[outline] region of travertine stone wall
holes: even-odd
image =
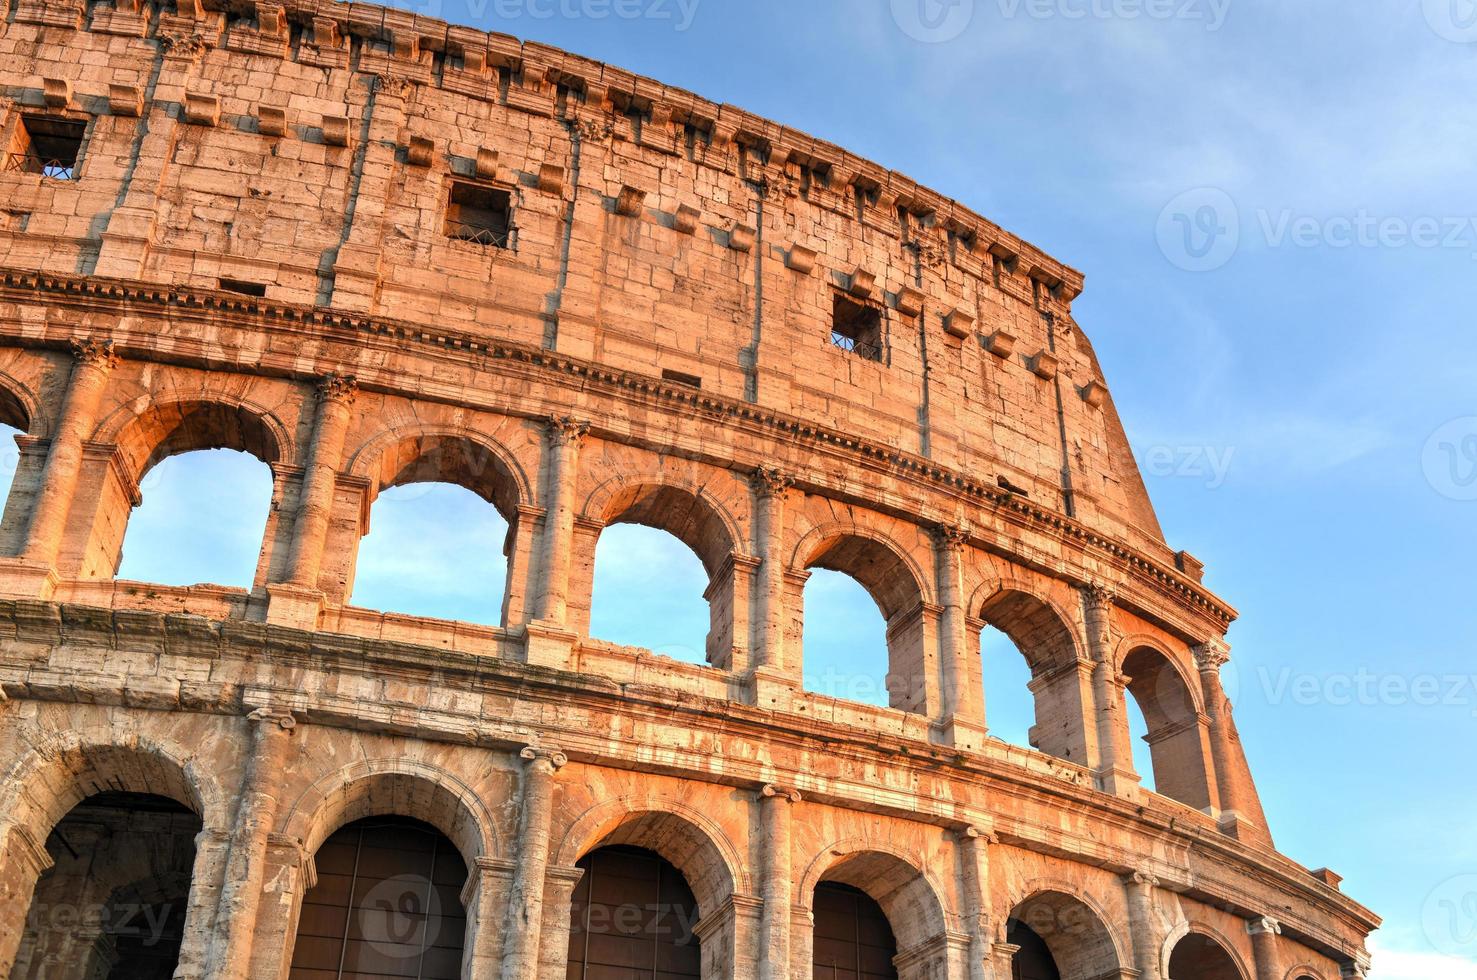
[[[1341,894],[1332,872],[1309,872],[1276,854],[1220,678],[1233,609],[1201,587],[1199,562],[1163,542],[1093,353],[1070,311],[1082,276],[938,194],[837,148],[735,109],[552,49],[360,4],[12,3],[0,29],[0,138],[14,143],[29,118],[73,119],[86,127],[72,178],[0,171],[0,419],[25,433],[0,533],[0,973],[16,955],[52,828],[99,787],[169,795],[201,817],[180,977],[282,977],[318,845],[354,818],[395,813],[437,825],[468,861],[466,976],[561,977],[576,861],[608,842],[650,847],[678,865],[699,900],[705,977],[808,977],[816,883],[851,883],[880,901],[897,937],[902,977],[1008,978],[1007,921],[1029,919],[1070,977],[1160,977],[1185,935],[1211,936],[1259,980],[1292,963],[1321,980],[1359,975],[1374,916]],[[465,485],[495,505],[510,524],[504,610],[498,625],[441,622],[348,606],[358,546],[381,490],[433,479]],[[170,455],[210,447],[242,449],[272,467],[274,493],[252,588],[170,587],[114,579],[128,519],[149,469]],[[712,617],[704,667],[588,639],[594,552],[602,528],[620,521],[670,530],[702,559]],[[869,707],[803,690],[803,584],[814,567],[852,574],[887,618],[890,708]],[[1029,750],[990,739],[976,640],[986,623],[1007,632],[1030,664],[1037,719]],[[443,233],[454,179],[506,190],[514,229],[508,248],[456,240]],[[830,343],[834,295],[873,302],[884,320],[877,362]],[[1159,795],[1141,789],[1128,744],[1126,697],[1145,709]]]

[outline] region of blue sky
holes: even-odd
[[[1477,543],[1477,335],[1470,327],[1477,270],[1477,9],[1467,0],[954,0],[953,6],[921,0],[685,0],[453,0],[399,4],[421,12],[555,44],[772,117],[879,161],[955,197],[1088,274],[1075,314],[1096,345],[1170,542],[1206,560],[1208,584],[1241,609],[1228,676],[1242,733],[1280,848],[1297,860],[1346,874],[1346,890],[1384,915],[1376,980],[1477,979],[1477,693],[1472,559]],[[496,620],[501,522],[471,494],[424,490],[377,504],[355,603]],[[674,652],[700,649],[707,622],[697,559],[636,529],[611,529],[601,541],[594,634]],[[189,534],[145,540],[151,509],[178,521],[186,489],[241,463],[217,453],[162,464],[130,529],[123,573],[179,582],[210,578],[211,530],[246,546],[248,579],[257,531],[229,518],[244,502],[266,514],[267,482],[211,479],[221,516],[202,516]],[[874,648],[881,622],[866,596],[846,581],[818,575],[807,594],[809,667]],[[986,645],[994,731],[1018,739],[1029,720],[1021,667]],[[421,574],[419,594],[388,598],[407,570]],[[644,578],[653,566],[678,569],[675,590]],[[425,514],[457,515],[446,531]]]

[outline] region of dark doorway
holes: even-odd
[[[572,897],[567,980],[698,980],[701,964],[699,940],[694,932],[698,919],[698,907],[688,883],[676,868],[654,852],[627,846],[607,846],[594,851],[576,864],[585,872]]]
[[[898,975],[893,963],[897,950],[890,924],[879,905],[865,893],[853,887],[833,882],[823,882],[816,887],[814,909],[813,980],[896,980]]]
[[[1058,968],[1045,941],[1031,928],[1018,920],[1011,919],[1008,924],[1007,943],[1020,947],[1012,961],[1012,980],[1061,980]]]

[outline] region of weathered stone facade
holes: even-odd
[[[181,803],[122,830],[95,804],[91,825],[124,841],[152,835],[161,862],[196,832],[176,977],[284,978],[320,845],[352,820],[393,814],[425,821],[454,844],[467,865],[463,977],[563,978],[578,861],[601,845],[635,845],[665,857],[692,887],[705,977],[810,977],[816,886],[841,881],[875,898],[895,934],[900,977],[1009,980],[1008,922],[1029,921],[1070,980],[1113,977],[1296,980],[1362,976],[1373,915],[1342,895],[1332,872],[1310,872],[1276,853],[1219,679],[1232,610],[1201,586],[1198,561],[1165,546],[1091,348],[1070,314],[1082,276],[949,200],[842,150],[735,109],[563,52],[361,4],[11,1],[0,34],[0,134],[11,151],[0,179],[0,419],[26,433],[0,539],[0,894],[0,973],[71,978],[82,968],[26,933],[31,904],[87,876],[47,849],[56,825],[98,792],[152,794]],[[510,524],[503,626],[440,622],[348,607],[359,540],[381,490],[426,479],[462,484],[494,503]],[[148,468],[170,455],[210,446],[246,450],[272,466],[274,494],[253,590],[169,587],[114,580],[126,523]],[[704,562],[712,615],[706,669],[587,639],[594,550],[602,526],[647,523],[681,537]],[[869,589],[888,621],[890,709],[843,702],[801,689],[801,587],[815,567],[847,572]],[[976,638],[987,622],[1007,632],[1031,663],[1035,752],[989,740]],[[1149,723],[1158,794],[1138,786],[1124,698],[1136,697]],[[855,308],[873,333],[833,343],[833,316]]]

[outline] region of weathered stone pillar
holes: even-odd
[[[337,474],[341,464],[344,445],[358,382],[352,377],[329,375],[318,384],[318,413],[296,514],[288,577],[289,584],[302,589],[316,589],[333,503]]]
[[[23,936],[37,881],[42,873],[52,866],[52,861],[42,844],[26,829],[16,824],[0,825],[0,976],[9,977]]]
[[[1137,795],[1140,779],[1134,770],[1124,699],[1126,695],[1114,661],[1110,614],[1117,596],[1110,587],[1090,585],[1081,589],[1089,655],[1092,661],[1093,712],[1099,755],[1095,776],[1100,790],[1130,799]]]
[[[1020,946],[1004,942],[996,942],[991,945],[991,951],[996,977],[1001,979],[1013,977],[1014,956],[1021,950]]]
[[[504,980],[537,980],[546,875],[549,861],[549,841],[554,775],[567,761],[566,755],[556,750],[529,746],[519,753],[524,762],[516,864],[504,933],[505,941],[501,975]]]
[[[1230,647],[1221,639],[1214,639],[1193,649],[1194,658],[1199,671],[1206,712],[1209,720],[1209,731],[1217,794],[1221,810],[1219,821],[1222,831],[1234,837],[1270,844],[1270,836],[1265,826],[1265,820],[1231,716],[1231,708],[1221,683],[1220,670],[1230,660]]]
[[[1278,937],[1281,933],[1281,925],[1276,919],[1269,917],[1262,917],[1248,921],[1247,930],[1252,939],[1255,965],[1256,980],[1283,980],[1279,958]]]
[[[209,829],[200,832],[195,838],[195,852],[182,939],[174,980],[197,980],[205,975],[214,917],[219,901],[231,837],[223,830]]]
[[[472,980],[491,980],[499,974],[504,939],[501,924],[506,905],[509,886],[517,867],[512,862],[487,856],[479,856],[475,860],[461,897],[467,928],[464,975]]]
[[[940,611],[939,638],[942,673],[942,705],[945,742],[958,748],[976,750],[982,747],[986,733],[985,707],[980,658],[977,649],[971,651],[968,638],[963,581],[963,551],[968,539],[968,528],[940,525],[933,530]]]
[[[756,623],[752,633],[755,649],[753,660],[756,689],[763,684],[798,687],[797,671],[791,669],[785,646],[785,594],[784,515],[786,494],[793,483],[792,478],[777,469],[761,467],[752,474],[751,483],[755,497],[755,549],[759,561],[754,606]]]
[[[959,831],[956,836],[960,855],[963,910],[963,924],[969,940],[968,957],[968,980],[996,980],[997,975],[995,958],[991,949],[989,886],[989,847],[999,839],[987,829],[972,826]],[[1010,973],[1002,975],[1008,980]]]
[[[763,903],[759,933],[759,977],[763,980],[785,980],[789,977],[790,951],[790,923],[793,905],[791,871],[791,808],[802,799],[797,791],[770,784],[763,787],[759,796],[760,809],[762,860],[760,894]]]
[[[537,619],[547,626],[564,627],[567,622],[567,594],[569,584],[579,450],[590,424],[565,417],[552,417],[548,423],[549,447],[547,505],[541,560],[542,580]]]
[[[52,438],[38,493],[21,551],[21,558],[48,568],[55,565],[81,469],[84,447],[97,423],[97,415],[108,377],[117,360],[111,342],[76,340],[71,343],[75,360],[60,417]]]
[[[1143,872],[1133,872],[1122,878],[1127,894],[1129,920],[1135,966],[1139,972],[1140,980],[1162,980],[1159,959],[1159,951],[1162,940],[1154,915],[1153,904],[1154,889],[1158,886],[1158,881],[1153,875]]]
[[[268,840],[277,816],[278,791],[296,723],[291,714],[260,707],[247,716],[253,727],[251,755],[244,774],[206,969],[206,975],[214,980],[236,980],[245,976],[249,968],[258,911],[261,902]]]

